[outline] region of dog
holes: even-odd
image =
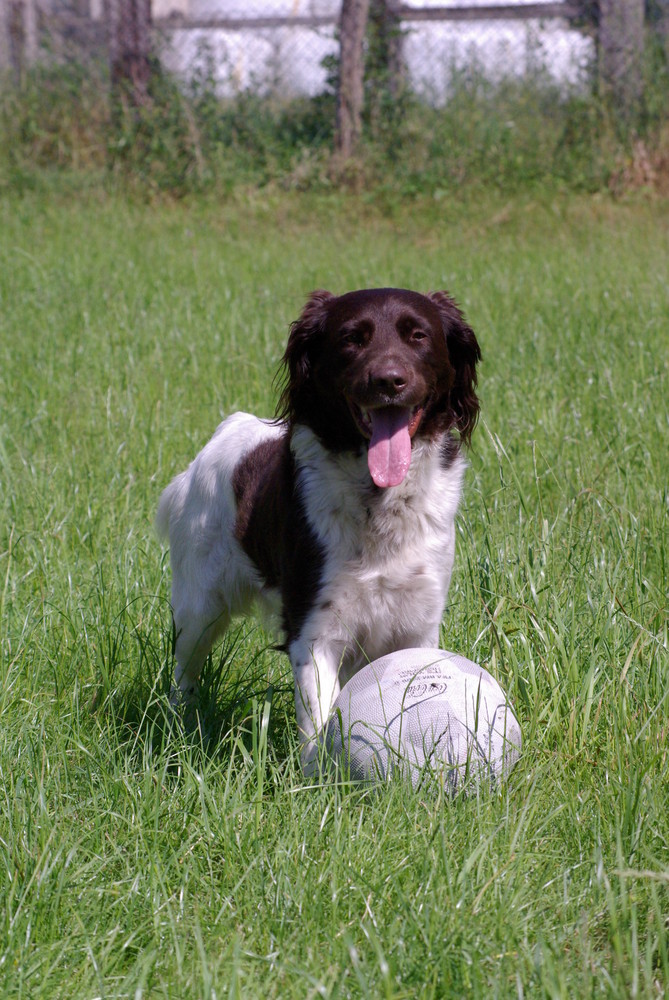
[[[235,614],[247,613],[256,602],[279,615],[293,674],[302,768],[309,775],[317,763],[318,738],[341,686],[367,662],[400,648],[436,647],[454,560],[456,516],[466,464],[462,446],[468,444],[478,416],[477,367],[481,354],[477,339],[454,300],[444,291],[425,295],[404,289],[380,288],[337,294],[316,290],[292,326],[283,360],[283,386],[274,420],[239,412],[225,419],[196,458],[162,493],[157,518],[158,532],[169,537],[175,634],[175,692],[186,702],[196,696],[201,668],[213,644]]]

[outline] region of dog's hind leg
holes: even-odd
[[[196,614],[191,610],[187,613],[174,611],[175,645],[175,655],[176,661],[174,675],[175,686],[171,698],[173,703],[189,703],[197,697],[202,666],[215,641],[226,630],[230,616],[225,609],[216,614]]]

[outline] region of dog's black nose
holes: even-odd
[[[376,371],[372,373],[371,381],[373,388],[387,396],[395,396],[400,394],[406,387],[408,383],[408,376],[405,370],[399,366],[393,365]]]

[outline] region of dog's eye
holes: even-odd
[[[411,331],[409,338],[410,342],[420,342],[426,340],[428,335],[421,328],[416,328]]]
[[[341,338],[343,342],[348,345],[359,347],[363,346],[367,337],[367,333],[365,329],[359,328],[354,328],[350,329],[345,329],[341,331]]]

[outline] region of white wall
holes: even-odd
[[[556,80],[572,86],[582,80],[594,53],[592,41],[563,22],[551,19],[534,21],[430,22],[405,22],[404,56],[412,86],[437,103],[446,98],[453,68],[462,69],[475,62],[492,78],[508,75],[522,75],[542,64]],[[210,59],[219,93],[229,95],[249,87],[290,96],[297,94],[315,95],[323,90],[327,73],[321,64],[325,55],[337,55],[335,27],[309,29],[299,26],[295,28],[191,31],[175,30],[166,35],[165,61],[172,70],[188,76],[206,57]],[[194,18],[318,14],[337,14],[340,5],[338,0],[154,0],[154,17],[159,9],[189,4],[187,13]],[[413,6],[446,6],[450,0],[414,0]],[[475,5],[489,0],[467,0]]]

